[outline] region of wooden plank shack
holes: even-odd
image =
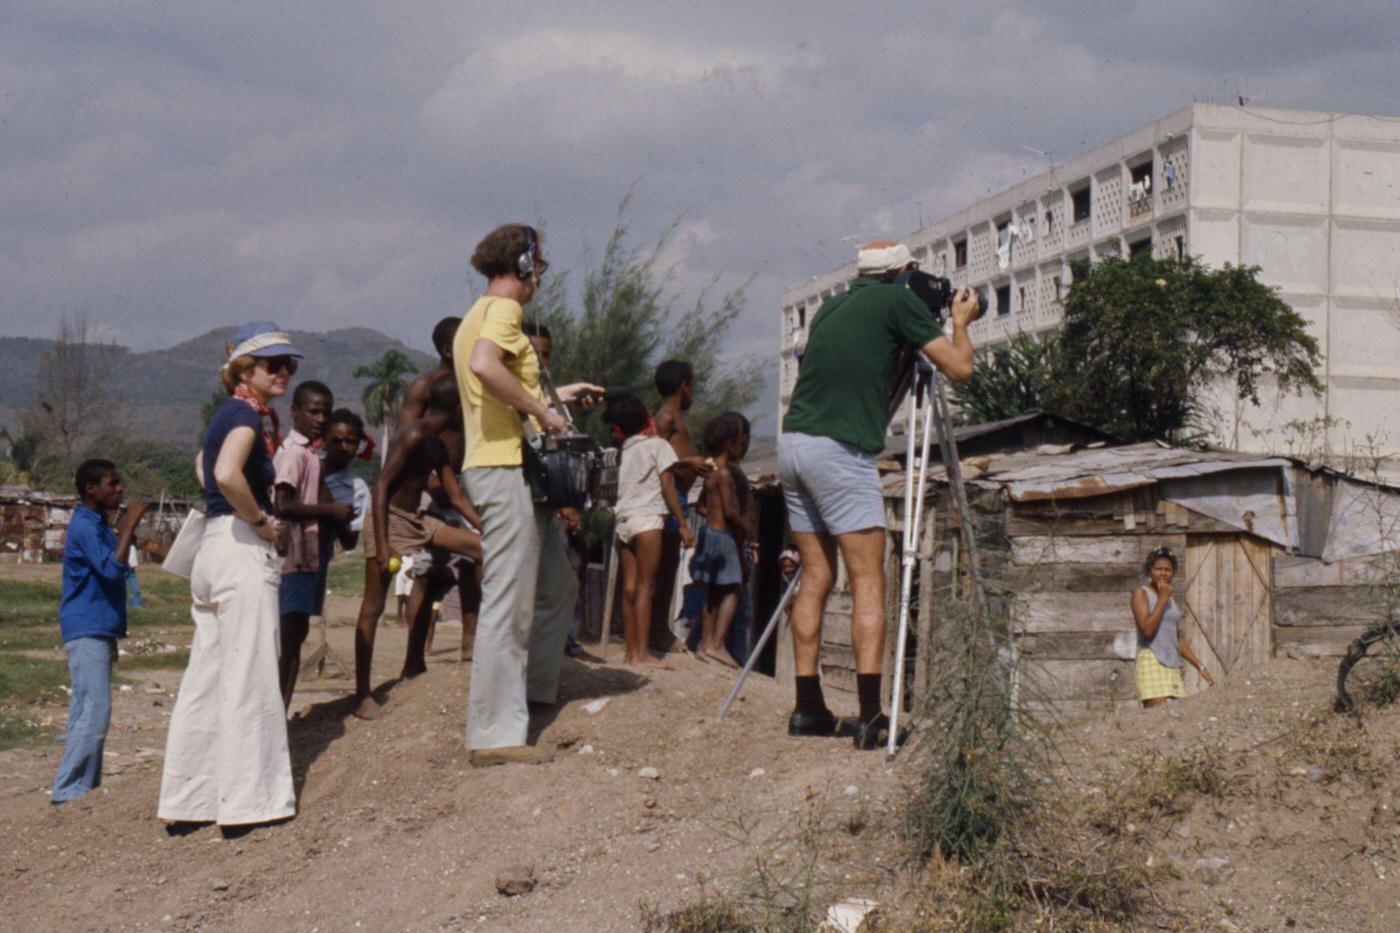
[[[963,458],[963,467],[993,613],[1016,633],[1019,702],[1073,713],[1135,704],[1136,633],[1128,601],[1145,578],[1143,564],[1150,551],[1166,545],[1178,556],[1175,600],[1183,612],[1182,635],[1217,681],[1277,656],[1338,656],[1369,626],[1400,615],[1400,556],[1390,535],[1400,539],[1400,492],[1337,474],[1324,475],[1287,460],[1223,451],[1192,451],[1140,444],[1067,451],[1062,447]],[[921,697],[939,668],[932,652],[946,626],[961,624],[949,594],[966,591],[966,560],[942,469],[934,466],[926,495],[907,640],[907,697]],[[832,690],[854,690],[849,587],[842,569],[823,621],[822,677]],[[896,645],[904,482],[899,463],[888,463],[884,482],[887,523],[887,675]],[[1367,509],[1387,519],[1380,537],[1356,526],[1355,515]],[[1205,687],[1189,664],[1183,675],[1188,694]]]
[[[61,560],[66,537],[66,529],[78,500],[75,496],[42,492],[18,485],[0,485],[0,561],[28,563],[38,563]],[[191,506],[188,501],[163,499],[146,514],[139,529],[139,535],[167,544],[173,539]]]
[[[1196,468],[1203,476],[1241,470],[1240,487],[1258,491],[1261,470],[1278,470],[1278,460],[1260,464],[1241,456],[1165,450],[1142,446],[1085,452],[1088,464],[1110,459],[1116,472],[1077,477],[1064,450],[964,459],[970,502],[992,612],[1015,632],[1019,666],[1017,689],[1022,704],[1074,713],[1134,704],[1137,641],[1128,601],[1144,579],[1143,563],[1150,551],[1165,545],[1178,555],[1177,601],[1184,614],[1183,634],[1216,679],[1269,659],[1277,643],[1272,579],[1274,558],[1284,552],[1276,543],[1165,496],[1169,487],[1145,471],[1158,468],[1176,478]],[[967,566],[942,470],[933,475],[927,494],[907,646],[908,696],[919,696],[927,687],[939,663],[924,649],[940,642],[941,626],[960,624],[947,599],[956,588],[965,586]],[[838,690],[854,689],[848,585],[842,572],[824,618],[822,670],[825,685]],[[892,655],[897,631],[903,496],[902,472],[886,475],[887,548],[887,648]],[[1038,484],[1032,495],[1013,496],[1017,477],[1033,477]],[[1188,693],[1202,688],[1193,670],[1186,677]],[[1139,450],[1146,466],[1140,475],[1123,471],[1134,469]],[[1061,496],[1054,469],[1069,477]]]

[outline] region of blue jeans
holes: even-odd
[[[49,798],[54,804],[78,798],[100,785],[104,741],[109,726],[111,709],[111,672],[117,646],[113,638],[82,637],[65,642],[72,689],[64,752]]]

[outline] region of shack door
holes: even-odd
[[[1187,535],[1182,601],[1183,631],[1187,642],[1206,669],[1218,680],[1233,671],[1266,661],[1272,654],[1272,565],[1270,545],[1245,534]],[[1188,695],[1205,687],[1204,681],[1191,665],[1184,663],[1184,682]]]

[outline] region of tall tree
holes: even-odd
[[[620,202],[613,228],[600,254],[586,248],[581,286],[571,290],[568,273],[547,278],[533,304],[526,309],[526,320],[537,318],[549,327],[553,337],[551,376],[558,383],[586,380],[609,386],[631,385],[652,408],[659,400],[652,380],[657,363],[668,358],[690,361],[696,375],[696,408],[692,415],[697,424],[721,410],[747,408],[757,399],[763,373],[753,357],[727,358],[721,347],[726,333],[745,305],[746,283],[714,300],[715,280],[691,299],[683,298],[676,285],[674,268],[663,265],[665,252],[674,240],[680,221],[671,224],[645,249],[632,246],[628,216],[631,193]]]
[[[417,372],[417,368],[406,354],[395,348],[384,352],[374,363],[357,367],[352,374],[356,377],[369,380],[362,393],[362,402],[366,418],[372,426],[383,427],[383,442],[380,446],[381,462],[387,455],[388,441],[396,421],[408,375]]]
[[[1231,381],[1239,398],[1257,404],[1260,381],[1271,378],[1281,391],[1319,393],[1322,387],[1314,372],[1320,361],[1319,344],[1307,333],[1306,322],[1271,288],[1258,281],[1259,267],[1225,265],[1215,270],[1193,259],[1153,259],[1143,256],[1127,261],[1113,259],[1075,264],[1053,363],[1055,374],[1052,408],[1066,416],[1081,419],[1125,438],[1183,441],[1204,435],[1218,413],[1210,410],[1206,387],[1217,379]]]
[[[123,351],[111,343],[100,341],[85,314],[79,313],[70,318],[66,313],[60,318],[53,346],[39,360],[37,394],[23,418],[27,429],[48,439],[57,454],[69,459],[82,448],[83,443],[110,428],[121,401],[114,384],[118,357]]]

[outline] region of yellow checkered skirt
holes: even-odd
[[[1184,697],[1184,686],[1181,670],[1167,667],[1158,660],[1149,648],[1141,648],[1138,653],[1135,666],[1135,679],[1138,698],[1141,701],[1164,697]]]

